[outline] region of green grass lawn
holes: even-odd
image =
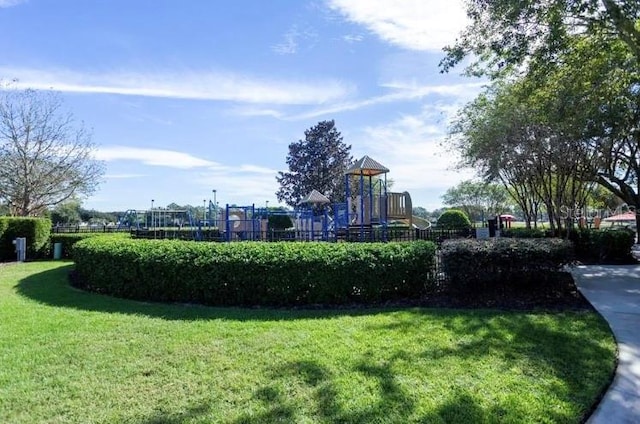
[[[67,284],[70,263],[39,262],[0,267],[0,423],[267,423],[271,422],[324,423],[463,423],[580,422],[610,379],[615,365],[615,343],[605,323],[593,312],[538,313],[420,309],[301,311],[215,308],[141,303],[77,291]]]

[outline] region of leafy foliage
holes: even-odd
[[[534,238],[539,238],[552,237],[553,233],[552,231],[539,228],[506,228],[501,231],[501,237],[516,238],[527,238],[525,239]]]
[[[15,246],[12,242],[19,237],[25,237],[27,242],[27,250],[26,255],[27,259],[35,259],[43,257],[48,253],[51,222],[49,219],[38,218],[6,217],[0,217],[0,260],[16,260]]]
[[[540,100],[537,96],[545,97],[550,94],[545,90],[532,92],[525,81],[507,84],[498,84],[464,108],[452,130],[457,149],[462,153],[465,165],[476,167],[486,179],[500,181],[524,213],[526,224],[537,218],[540,204],[545,206],[549,221],[554,228],[562,226],[565,207],[579,208],[583,208],[597,174],[590,164],[596,162],[597,152],[584,143],[581,137],[573,136],[562,119],[557,119],[558,114],[551,113],[543,106],[548,100]]]
[[[62,258],[69,259],[73,256],[71,254],[73,245],[79,241],[89,238],[100,237],[130,238],[130,233],[93,233],[69,233],[51,234],[50,241],[51,247],[56,243],[62,243]]]
[[[447,55],[440,64],[442,71],[447,71],[460,63],[471,54],[475,58],[467,70],[471,74],[488,74],[494,77],[504,76],[506,73],[518,71],[524,62],[531,69],[543,69],[557,60],[557,55],[566,48],[573,36],[592,35],[596,33],[606,34],[609,41],[623,41],[636,58],[640,62],[640,30],[636,24],[640,18],[640,5],[637,1],[614,0],[558,0],[542,1],[496,0],[492,1],[478,0],[467,1],[467,14],[471,19],[469,26],[465,29],[454,45],[445,48]]]
[[[51,212],[51,219],[54,224],[79,224],[82,220],[80,213],[80,209],[81,203],[77,200],[73,199],[58,204]]]
[[[85,288],[122,297],[146,300],[189,302],[213,305],[280,305],[339,304],[381,302],[401,298],[419,298],[431,283],[436,247],[432,242],[392,243],[339,243],[335,244],[282,242],[206,243],[180,241],[134,240],[106,238],[90,238],[74,244],[73,253],[80,284]]]
[[[457,208],[463,211],[475,221],[480,220],[484,217],[494,216],[505,212],[510,202],[510,196],[507,190],[501,185],[478,181],[467,180],[461,182],[454,187],[449,188],[442,197],[445,205]]]
[[[541,177],[552,183],[535,195],[545,198],[546,207],[559,227],[560,221],[556,212],[559,207],[581,207],[588,193],[580,188],[580,184],[597,182],[629,205],[640,208],[640,198],[637,191],[640,168],[639,154],[640,134],[637,123],[640,112],[640,28],[637,24],[640,18],[640,3],[636,1],[608,0],[534,1],[499,0],[493,1],[472,0],[466,3],[471,23],[453,47],[448,48],[447,58],[440,64],[446,71],[470,54],[476,58],[469,72],[489,74],[495,82],[514,81],[521,85],[522,93],[515,107],[507,107],[496,121],[506,123],[499,133],[504,141],[520,137],[516,151],[532,163],[520,162],[503,165],[502,169],[520,170],[509,177],[510,185],[516,187],[515,181],[530,190],[522,181],[534,181],[533,189],[541,183],[526,174],[538,164],[546,173],[536,173],[537,180]],[[551,157],[551,161],[532,159],[535,154]],[[529,149],[538,145],[545,149]]]
[[[437,224],[438,228],[449,230],[458,230],[467,229],[471,227],[471,223],[467,215],[463,211],[455,209],[449,209],[442,214],[438,219]]]
[[[448,286],[453,290],[469,293],[491,291],[516,291],[535,289],[547,284],[552,284],[559,271],[573,260],[573,246],[570,241],[559,239],[521,239],[500,238],[489,240],[448,240],[443,243],[441,252],[444,271],[448,278]]]
[[[315,126],[305,131],[305,139],[290,144],[287,158],[288,172],[279,172],[276,178],[281,187],[276,193],[277,199],[294,207],[308,194],[315,189],[322,193],[334,202],[345,201],[346,192],[344,172],[352,160],[350,153],[351,146],[344,143],[340,132],[336,129],[334,121],[321,121]]]
[[[582,262],[589,263],[607,263],[612,264],[627,263],[634,263],[636,262],[631,253],[631,249],[635,241],[635,235],[633,231],[625,229],[617,229],[613,230],[603,229],[572,229],[559,231],[538,229],[512,228],[503,231],[501,236],[511,238],[548,238],[560,236],[571,241],[574,245],[576,259]]]
[[[13,214],[21,216],[39,215],[44,213],[47,207],[56,205],[75,196],[89,195],[94,191],[104,171],[101,163],[93,159],[93,155],[95,147],[88,132],[81,127],[75,127],[71,115],[61,112],[61,102],[55,94],[35,91],[7,89],[0,94],[0,198],[10,204]]]
[[[635,235],[633,231],[625,229],[613,230],[603,230],[584,229],[580,230],[570,230],[567,237],[574,243],[576,251],[576,255],[579,260],[589,263],[634,263],[636,262],[631,253],[631,249],[635,241]]]

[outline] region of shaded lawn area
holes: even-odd
[[[67,277],[71,263],[40,262],[0,266],[0,422],[23,423],[255,423],[286,422],[403,423],[580,422],[609,382],[615,366],[616,345],[605,322],[592,311],[571,311],[560,313],[430,309],[422,308],[301,311],[219,308],[179,305],[149,304],[82,292],[69,286]]]

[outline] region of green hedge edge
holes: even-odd
[[[565,266],[570,264],[574,257],[573,245],[570,241],[556,238],[538,239],[499,238],[487,240],[463,239],[445,241],[441,248],[442,268],[447,278],[447,285],[450,290],[471,294],[489,291],[520,292],[538,289],[558,281],[558,273],[563,272]]]
[[[25,237],[27,240],[27,250],[26,255],[28,259],[37,259],[46,257],[49,253],[49,241],[52,222],[48,219],[23,217],[0,217],[0,261],[15,261],[17,257],[13,242],[16,238]]]
[[[404,243],[332,243],[276,242],[209,243],[172,240],[147,240],[92,238],[78,241],[73,248],[78,287],[126,298],[168,302],[184,302],[218,306],[268,306],[370,304],[409,298],[419,298],[434,285],[435,244],[427,241]]]

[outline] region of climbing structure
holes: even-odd
[[[390,171],[385,166],[365,155],[345,171],[347,204],[346,215],[350,234],[357,233],[361,241],[369,234],[373,234],[371,230],[375,228],[386,229],[389,224],[393,222],[412,227],[412,205],[409,193],[393,193],[387,191],[387,179],[386,174]],[[384,231],[381,238],[386,239]]]
[[[295,212],[296,217],[294,222],[296,230],[296,239],[311,240],[322,240],[327,241],[329,238],[329,228],[331,219],[328,214],[330,201],[325,195],[314,189],[298,203]]]

